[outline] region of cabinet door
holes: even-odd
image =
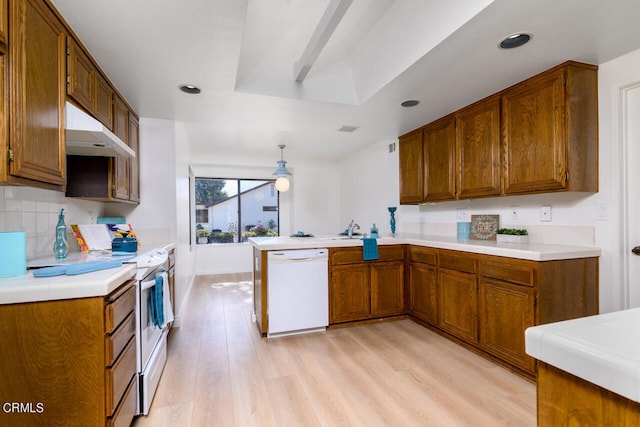
[[[330,323],[365,319],[370,317],[370,301],[369,266],[365,265],[351,264],[353,265],[332,266],[331,271],[330,290]]]
[[[95,111],[96,117],[104,126],[113,131],[114,90],[108,82],[99,71],[96,76],[96,100]]]
[[[130,194],[130,158],[116,157],[113,160],[113,197],[118,199],[129,200]],[[129,114],[128,109],[124,103],[119,97],[115,97],[114,104],[114,133],[128,144],[129,129]]]
[[[130,111],[129,116],[129,126],[128,130],[129,134],[128,142],[130,147],[134,150],[136,157],[132,159],[129,159],[130,165],[130,183],[129,200],[135,202],[140,202],[140,182],[139,178],[140,172],[139,131],[139,123],[137,118]]]
[[[458,180],[457,198],[466,198],[499,195],[501,191],[501,165],[500,142],[500,99],[498,95],[479,102],[456,113],[456,140]]]
[[[79,45],[70,37],[68,40],[68,73],[67,94],[72,98],[86,110],[91,113],[94,112],[96,96],[96,70],[92,62]]]
[[[466,273],[440,268],[438,271],[438,308],[439,324],[441,329],[470,343],[477,343],[478,339],[477,316],[478,312],[477,299],[477,281],[475,274]]]
[[[417,204],[423,202],[424,192],[423,169],[424,161],[423,154],[422,131],[416,131],[409,134],[404,135],[399,138],[399,164],[400,204]]]
[[[427,126],[423,130],[424,169],[425,195],[424,200],[428,201],[455,200],[455,117],[450,115]]]
[[[504,191],[508,194],[535,192],[564,189],[566,180],[565,109],[564,84],[566,74],[563,68],[531,79],[504,92],[502,98],[502,113],[503,139],[505,158],[504,181]]]
[[[371,294],[371,313],[373,317],[400,314],[404,313],[404,261],[394,261],[392,262],[376,262],[371,264],[371,280],[370,284]]]
[[[437,306],[438,301],[437,290],[437,282],[436,267],[425,264],[412,262],[410,265],[409,275],[409,283],[410,313],[416,317],[433,325],[437,325],[438,320],[437,313],[438,313]]]
[[[502,359],[533,373],[535,368],[535,360],[525,353],[525,329],[534,325],[534,287],[517,285],[511,283],[483,277],[480,280],[480,344],[483,349]]]
[[[64,113],[66,69],[66,34],[62,24],[44,2],[33,0],[15,0],[10,5],[10,57],[9,81],[10,106],[9,110],[10,130],[9,145],[12,153],[9,174],[15,177],[53,185],[58,189],[64,189],[65,181],[65,156]]]
[[[8,0],[0,0],[0,43],[5,44],[7,43],[8,13]],[[5,52],[3,45],[2,52]]]

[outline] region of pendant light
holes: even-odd
[[[274,175],[278,176],[275,183],[275,188],[280,192],[285,192],[289,189],[290,183],[288,177],[292,175],[290,171],[287,170],[286,166],[285,166],[287,162],[283,160],[283,149],[287,146],[282,144],[281,144],[277,146],[281,149],[281,160],[277,161],[278,167],[273,174]]]

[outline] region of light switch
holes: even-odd
[[[551,207],[550,205],[545,205],[540,207],[540,218],[541,222],[552,222]]]

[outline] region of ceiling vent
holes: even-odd
[[[360,127],[356,126],[343,125],[340,129],[337,130],[340,132],[353,132]]]

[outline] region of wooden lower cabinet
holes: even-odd
[[[478,341],[478,309],[477,286],[477,279],[475,274],[440,268],[438,272],[438,322],[441,329],[467,342],[476,344]]]
[[[544,427],[567,426],[640,426],[640,403],[634,401],[540,361],[538,369],[537,394],[538,426]]]
[[[130,426],[136,410],[135,318],[135,282],[132,278],[108,296],[0,305],[0,334],[2,341],[0,348],[0,365],[3,375],[0,384],[0,402],[18,402],[29,410],[1,413],[0,424],[15,426],[55,425],[118,426]]]
[[[410,246],[407,251],[409,258],[408,266],[409,314],[414,318],[431,326],[457,341],[461,341],[490,358],[529,378],[534,378],[536,374],[536,361],[525,353],[525,333],[527,327],[598,314],[598,258],[587,258],[549,261],[533,261],[430,248],[418,248]]]
[[[479,285],[480,295],[479,299],[480,345],[486,351],[527,371],[533,372],[535,368],[535,360],[525,353],[525,329],[535,324],[534,317],[535,304],[533,287],[518,285],[481,276]]]
[[[337,248],[330,248],[329,312],[329,323],[331,324],[397,315],[405,313],[404,298],[404,247],[400,245],[379,247],[379,258],[375,261],[363,261],[361,247]]]
[[[331,269],[331,275],[329,292],[330,298],[330,323],[359,320],[369,318],[371,314],[370,269],[368,265],[363,264],[361,265],[348,265],[336,266]]]
[[[409,311],[415,317],[432,325],[437,325],[438,321],[438,303],[437,270],[435,266],[418,262],[410,262],[409,267]]]

